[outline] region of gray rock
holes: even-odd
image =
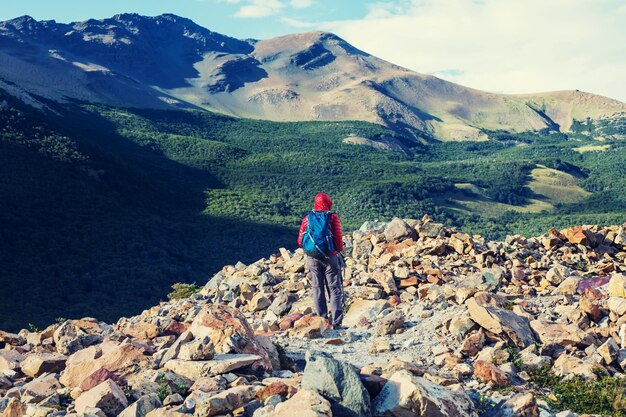
[[[373,407],[375,415],[398,417],[426,416],[431,417],[476,417],[472,402],[464,391],[450,389],[439,385],[424,378],[413,375],[409,371],[403,370],[393,374],[374,401]]]
[[[505,335],[515,343],[519,347],[524,348],[536,342],[535,341],[533,333],[526,318],[519,316],[511,311],[495,307],[485,307],[478,304],[473,297],[466,302],[470,315],[471,319],[479,325],[492,333]]]
[[[142,396],[129,406],[120,413],[118,417],[143,417],[151,411],[160,407],[161,407],[161,402],[157,394],[153,393]]]
[[[415,229],[411,227],[403,220],[399,218],[394,218],[386,227],[384,231],[385,238],[389,242],[395,242],[407,239],[417,239],[417,233]]]
[[[330,401],[333,417],[362,417],[371,416],[371,408],[369,395],[352,365],[336,360],[326,353],[316,353],[306,352],[306,365],[302,379],[302,388],[315,391]]]
[[[274,299],[272,303],[269,308],[269,310],[276,314],[279,317],[287,313],[291,307],[291,303],[288,294],[284,291],[280,291]]]

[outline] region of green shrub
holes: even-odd
[[[548,368],[538,370],[529,372],[533,384],[538,388],[546,391],[546,400],[555,410],[569,410],[579,413],[610,415],[616,417],[626,417],[626,382],[622,379],[600,375],[596,380],[589,380],[578,376],[567,380],[550,373]]]
[[[187,298],[199,292],[203,288],[195,284],[178,283],[172,284],[173,291],[168,294],[168,299],[173,300]]]

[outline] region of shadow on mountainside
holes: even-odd
[[[15,331],[32,323],[40,327],[59,317],[77,318],[90,315],[110,322],[121,316],[135,314],[165,298],[172,283],[179,282],[204,282],[224,265],[238,261],[249,262],[281,246],[293,246],[295,229],[265,225],[203,215],[204,190],[223,186],[211,173],[170,160],[158,149],[139,145],[117,134],[111,123],[99,115],[66,113],[54,129],[76,141],[79,151],[88,156],[90,161],[81,165],[59,161],[4,137],[0,139],[0,224],[0,280],[4,301],[0,305],[0,328]],[[33,117],[32,122],[46,122]]]

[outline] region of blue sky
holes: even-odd
[[[578,89],[626,101],[626,0],[203,0],[5,0],[0,10],[0,21],[27,14],[37,19],[52,19],[63,22],[108,17],[121,12],[135,12],[146,15],[172,13],[187,17],[214,31],[240,38],[265,38],[296,32],[315,30],[331,31],[361,49],[386,60],[419,72],[433,74],[464,85],[492,92],[521,93]]]
[[[355,0],[321,0],[317,1],[301,0],[278,1],[274,0],[251,1],[245,0],[134,0],[114,1],[80,0],[8,0],[0,9],[0,21],[27,14],[39,20],[50,19],[62,22],[85,20],[89,18],[102,18],[125,12],[134,12],[146,15],[158,15],[164,13],[172,13],[190,18],[196,22],[214,31],[240,38],[266,38],[291,33],[298,31],[296,27],[287,23],[288,19],[293,19],[292,23],[299,21],[313,22],[326,20],[330,17],[334,20],[343,20],[365,17],[372,2]]]

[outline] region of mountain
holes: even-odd
[[[523,95],[504,95],[483,92],[402,68],[361,51],[335,35],[322,32],[310,32],[263,40],[239,40],[212,32],[187,19],[169,14],[148,18],[135,14],[120,14],[112,18],[65,24],[52,21],[37,21],[27,16],[0,23],[0,87],[35,103],[42,97],[59,101],[78,100],[115,106],[163,109],[172,108],[202,108],[240,117],[282,121],[335,120],[363,120],[385,125],[405,135],[423,141],[432,139],[451,140],[486,139],[485,131],[503,130],[517,132],[546,129],[568,132],[575,120],[607,118],[626,110],[626,104],[604,97],[578,91],[569,91]]]

